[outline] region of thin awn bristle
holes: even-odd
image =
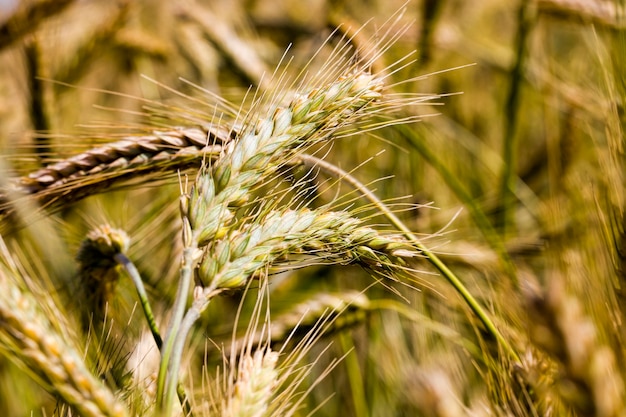
[[[352,291],[338,293],[326,293],[314,294],[294,306],[287,311],[271,319],[269,325],[269,331],[254,331],[235,341],[231,349],[236,349],[246,344],[260,345],[262,343],[280,344],[284,345],[296,337],[305,337],[310,330],[315,329],[321,323],[327,324],[323,330],[325,335],[339,331],[349,326],[363,322],[370,309],[370,301],[363,293]],[[266,340],[270,335],[272,340]],[[249,327],[254,330],[254,326]]]

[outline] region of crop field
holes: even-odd
[[[213,0],[0,0],[0,416],[303,416],[354,417],[560,416],[603,417],[626,416],[626,159],[624,141],[626,89],[626,4],[618,0],[438,1]]]

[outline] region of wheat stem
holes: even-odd
[[[143,311],[156,344],[159,350],[161,350],[163,343],[162,338],[148,299],[147,293],[139,272],[132,261],[123,253],[117,253],[114,258],[126,271],[133,282],[137,291]],[[193,416],[193,414],[184,387],[180,384],[177,385],[177,394],[184,411],[184,416]]]
[[[132,261],[123,253],[120,252],[114,255],[114,259],[123,267],[132,281],[136,289],[143,311],[156,344],[160,350],[162,346],[162,339],[153,313],[148,298],[147,293],[139,272]]]
[[[503,163],[500,175],[500,186],[499,195],[501,207],[495,220],[496,224],[500,229],[502,236],[506,236],[507,230],[515,230],[515,219],[511,213],[515,202],[515,196],[516,180],[515,171],[517,164],[517,149],[519,139],[516,134],[519,123],[519,109],[521,102],[522,80],[528,54],[528,40],[534,21],[533,13],[535,8],[528,3],[523,2],[519,6],[517,17],[518,27],[515,42],[515,60],[511,70],[510,79],[504,109],[504,127],[502,151],[502,157]]]
[[[178,375],[185,343],[188,335],[200,316],[203,310],[208,304],[211,299],[221,291],[214,291],[212,294],[208,295],[202,309],[194,302],[181,321],[178,332],[176,333],[177,337],[172,344],[170,359],[167,364],[167,377],[163,397],[163,410],[165,415],[172,415],[173,406],[175,391],[174,387],[178,384]]]
[[[173,375],[167,371],[171,362],[175,362],[179,363],[179,359],[172,355],[174,346],[179,335],[181,323],[185,313],[185,309],[192,281],[192,273],[195,263],[193,247],[186,247],[183,252],[183,264],[180,270],[180,276],[178,288],[172,315],[161,354],[161,360],[157,382],[157,401],[166,415],[171,415],[173,404],[172,398],[167,394],[166,387],[171,386],[172,391],[178,384],[177,375]]]

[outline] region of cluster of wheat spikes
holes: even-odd
[[[274,97],[258,96],[250,111],[229,123],[212,114],[212,122],[199,127],[154,130],[150,135],[132,136],[91,149],[23,176],[5,181],[2,194],[1,214],[5,225],[26,214],[20,202],[36,203],[40,210],[56,211],[89,195],[108,191],[116,183],[164,171],[186,171],[196,178],[191,186],[181,176],[182,257],[176,293],[166,327],[158,322],[139,272],[128,255],[130,237],[123,231],[106,225],[95,229],[84,239],[76,259],[79,263],[81,318],[83,331],[95,337],[106,332],[108,302],[115,299],[121,268],[131,278],[160,357],[151,393],[131,394],[142,385],[107,369],[99,369],[115,381],[113,385],[100,382],[83,361],[77,347],[61,338],[34,297],[29,295],[24,284],[33,281],[18,267],[5,247],[1,279],[3,290],[0,305],[0,347],[6,355],[28,369],[42,385],[76,412],[86,416],[123,415],[154,410],[163,415],[174,415],[181,405],[185,415],[192,415],[197,401],[190,397],[189,386],[181,377],[181,366],[191,333],[211,303],[220,294],[246,288],[253,282],[263,282],[278,271],[315,262],[359,265],[379,279],[401,281],[414,274],[414,258],[426,258],[452,281],[504,349],[511,350],[482,309],[460,282],[367,188],[344,172],[304,152],[322,149],[339,136],[349,141],[359,125],[369,130],[398,122],[372,123],[373,116],[387,116],[397,108],[416,104],[431,97],[387,97],[386,74],[405,64],[401,60],[380,74],[369,73],[376,57],[365,60],[351,52],[348,43],[340,45],[316,77],[301,76],[288,88],[284,80]],[[286,388],[276,392],[293,370],[300,353],[289,355],[282,365],[279,353],[271,350],[272,338],[268,330],[267,337],[249,335],[248,349],[242,349],[237,372],[231,374],[223,399],[216,406],[224,416],[257,416],[295,413],[296,393]],[[305,193],[287,194],[275,186],[293,167],[306,162],[348,181],[401,229],[394,235],[371,227],[349,210],[333,209],[335,202],[315,207]],[[400,31],[383,34],[377,44],[382,54],[403,29],[388,25]],[[257,192],[263,186],[271,191],[263,196]],[[275,336],[289,337],[286,331],[276,331]],[[258,350],[250,349],[252,339],[258,344]],[[294,352],[308,349],[301,344]],[[319,330],[308,340],[311,345]]]
[[[584,0],[486,1],[482,2],[371,0],[367,2],[262,0],[127,1],[25,0],[4,14],[7,2],[0,2],[0,312],[0,414],[54,416],[360,416],[517,416],[616,417],[626,415],[625,352],[626,196],[624,192],[625,10],[620,2]],[[385,23],[356,24],[386,10],[392,15]],[[442,114],[418,124],[443,101]],[[448,100],[448,92],[464,91],[464,95]]]

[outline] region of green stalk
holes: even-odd
[[[200,297],[195,300],[185,315],[180,324],[176,339],[173,343],[171,350],[171,359],[168,364],[167,373],[168,377],[164,392],[164,405],[163,409],[164,415],[168,416],[172,414],[174,395],[178,390],[179,397],[182,386],[177,380],[185,344],[191,330],[200,317],[203,311],[205,311],[213,297],[222,292],[222,290],[206,288]]]
[[[143,282],[137,269],[134,264],[125,254],[120,252],[115,255],[114,256],[115,261],[124,268],[130,278],[135,286],[143,311],[156,344],[160,351],[163,343],[155,318],[153,314]]]
[[[193,255],[196,249],[195,240],[192,239],[191,247],[188,247],[183,250],[183,263],[180,270],[180,277],[177,294],[173,308],[173,312],[169,327],[161,353],[161,359],[157,381],[157,401],[162,410],[171,409],[173,405],[166,402],[164,396],[166,383],[166,379],[177,379],[177,375],[168,375],[169,362],[179,360],[173,357],[173,346],[178,337],[180,326],[184,315],[192,280],[193,264]]]
[[[161,335],[149,302],[146,290],[140,275],[133,262],[124,254],[120,252],[115,255],[114,258],[125,270],[131,279],[136,288],[143,311],[156,344],[159,350],[161,350],[163,343]],[[182,384],[177,384],[177,389],[176,391],[181,404],[183,407],[185,416],[192,416],[193,414],[186,393]]]
[[[531,6],[529,1],[522,0],[518,12],[518,28],[515,43],[516,60],[510,72],[510,85],[505,104],[504,111],[503,163],[501,177],[500,194],[501,210],[497,223],[501,228],[503,237],[508,227],[514,227],[510,206],[514,203],[516,179],[515,171],[517,146],[516,133],[518,121],[518,110],[520,103],[520,97],[527,46],[527,38],[532,25],[531,16]]]
[[[339,335],[340,344],[345,353],[344,362],[346,367],[352,395],[351,397],[355,411],[355,415],[361,417],[367,417],[370,415],[368,411],[369,410],[363,385],[364,380],[356,353],[351,342],[350,337],[346,332],[341,332]]]
[[[196,302],[186,313],[180,325],[177,337],[172,346],[171,355],[171,359],[168,364],[167,374],[168,378],[164,393],[164,405],[163,410],[165,416],[171,416],[173,409],[174,397],[177,392],[178,383],[177,379],[180,369],[183,351],[186,339],[196,321],[198,320],[203,309],[196,308]],[[204,308],[208,303],[206,301]]]

